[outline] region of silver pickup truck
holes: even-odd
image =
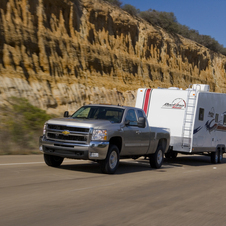
[[[81,159],[96,161],[100,164],[100,168],[103,173],[114,174],[118,166],[120,158],[131,158],[135,159],[142,156],[149,157],[151,167],[156,168],[160,168],[163,161],[163,155],[168,149],[170,138],[169,132],[163,128],[149,127],[147,119],[143,110],[138,108],[112,105],[87,105],[82,107],[70,116],[67,110],[64,114],[64,118],[58,118],[47,121],[44,126],[43,133],[39,141],[39,148],[44,154],[45,163],[49,166],[58,167],[63,162],[64,158]]]

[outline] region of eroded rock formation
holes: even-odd
[[[165,87],[176,86],[185,88],[192,83],[208,83],[213,91],[226,92],[226,57],[213,52],[198,44],[180,36],[168,34],[164,30],[152,26],[143,20],[131,16],[119,8],[99,0],[0,0],[0,104],[5,104],[10,96],[26,97],[35,105],[45,109],[50,113],[60,113],[65,110],[73,111],[85,103],[105,103],[131,105],[135,105],[136,90],[140,87]]]

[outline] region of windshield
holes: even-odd
[[[95,119],[108,120],[115,123],[119,123],[121,122],[124,110],[125,109],[116,108],[112,107],[94,106],[84,106],[82,107],[72,115],[73,118],[82,119]]]

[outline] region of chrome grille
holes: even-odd
[[[85,128],[68,126],[53,124],[48,124],[46,133],[47,139],[55,140],[57,141],[70,142],[83,144],[87,144],[89,137],[89,128]],[[63,134],[64,131],[67,131],[67,134]]]
[[[77,132],[87,132],[87,133],[89,132],[89,128],[72,127],[70,126],[58,125],[52,124],[48,124],[48,129],[59,130],[67,130]]]

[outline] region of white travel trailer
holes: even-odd
[[[152,89],[142,88],[138,89],[136,103],[136,107],[141,108],[145,111],[150,126],[170,128],[170,150],[165,154],[168,158],[172,157],[172,158],[176,157],[177,153],[192,154],[206,154],[211,156],[211,163],[218,163],[222,162],[224,151],[225,153],[226,139],[226,94],[209,92],[209,85],[199,84],[194,84],[192,87],[185,90],[179,88],[173,87],[166,89]]]

